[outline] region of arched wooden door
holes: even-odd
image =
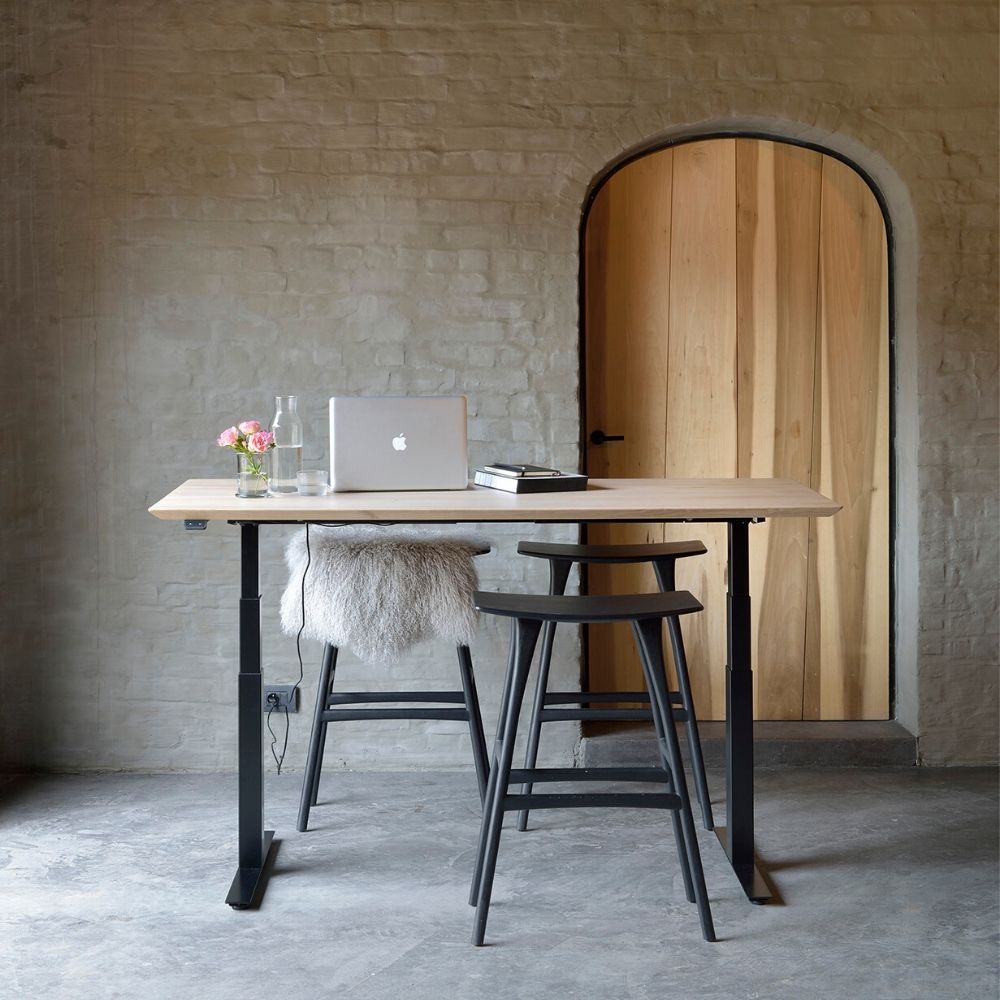
[[[756,716],[763,719],[885,719],[889,711],[889,353],[886,231],[879,205],[861,176],[836,158],[790,144],[747,138],[724,138],[687,143],[647,155],[624,166],[606,181],[593,200],[585,225],[584,310],[586,462],[590,476],[711,476],[788,477],[810,485],[844,506],[832,520],[779,520],[751,528]],[[684,624],[698,709],[704,719],[724,718],[725,611],[725,528],[719,525],[590,527],[591,541],[702,537],[710,554],[679,564],[679,585],[702,599],[707,611]],[[634,690],[642,677],[627,628],[600,626],[589,630],[587,676],[589,689]],[[652,573],[645,569],[591,567],[587,584],[591,594],[654,588]],[[589,436],[597,428],[625,439],[594,445]]]

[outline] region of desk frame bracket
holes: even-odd
[[[261,600],[259,585],[259,524],[244,522],[241,526],[241,595],[239,603],[238,745],[238,868],[226,901],[232,908],[245,909],[258,907],[267,880],[269,855],[273,855],[274,831],[264,831],[263,717],[260,709],[262,697]]]
[[[754,903],[766,903],[773,897],[765,876],[755,864],[754,839],[753,694],[752,653],[752,629],[749,562],[749,526],[753,519],[728,521],[728,538],[726,713],[725,748],[727,823],[725,828],[716,828],[717,836],[748,899]]]

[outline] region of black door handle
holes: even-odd
[[[593,445],[602,445],[607,442],[612,441],[620,441],[624,440],[624,435],[608,435],[602,430],[598,429],[593,431],[590,435],[590,440]]]

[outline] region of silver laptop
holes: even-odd
[[[465,397],[331,397],[329,403],[331,468],[330,483],[334,491],[426,490],[465,489],[468,483],[467,430],[467,405]]]

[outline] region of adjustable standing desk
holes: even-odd
[[[587,491],[517,495],[480,487],[459,491],[417,491],[329,494],[318,498],[293,495],[254,500],[234,497],[233,479],[188,480],[149,509],[159,519],[184,522],[186,529],[203,529],[209,521],[223,521],[240,526],[242,559],[239,616],[238,735],[238,869],[226,902],[237,909],[256,906],[263,893],[274,832],[263,829],[264,785],[259,566],[259,529],[262,524],[302,524],[310,522],[405,524],[459,523],[722,522],[728,525],[726,713],[726,826],[715,831],[749,900],[766,903],[771,893],[755,860],[753,796],[753,717],[748,537],[750,525],[774,517],[822,517],[834,515],[841,507],[814,491],[791,480],[735,479],[638,479],[592,480]],[[714,595],[699,595],[706,604]]]

